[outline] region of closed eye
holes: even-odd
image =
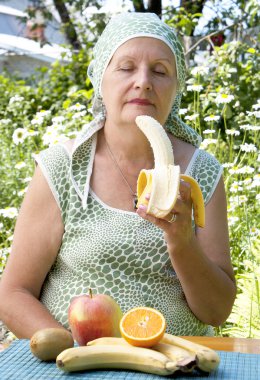
[[[154,70],[154,73],[161,75],[165,75],[166,73],[164,71],[158,70]]]

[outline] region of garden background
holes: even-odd
[[[159,1],[131,1],[132,11],[149,10],[160,14],[167,23],[175,27],[185,46],[187,62],[187,84],[182,103],[180,114],[184,121],[198,131],[203,137],[201,148],[215,155],[223,166],[228,202],[228,214],[232,260],[237,281],[238,293],[232,313],[225,324],[216,330],[217,335],[260,338],[260,283],[259,200],[260,173],[259,134],[260,101],[259,96],[259,33],[259,6],[257,1],[228,1],[228,8],[223,8],[224,1],[205,1],[181,1],[177,7],[169,0],[165,6]],[[61,17],[63,30],[68,40],[68,63],[54,62],[50,68],[41,68],[28,78],[22,79],[18,74],[0,73],[0,132],[1,136],[0,169],[0,279],[11,248],[16,217],[34,170],[33,155],[50,145],[76,136],[78,131],[91,120],[91,105],[92,87],[86,75],[96,37],[112,14],[102,12],[101,1],[78,0],[74,1],[53,1]],[[52,12],[43,2],[37,1],[46,20],[51,20]],[[205,13],[211,10],[211,17],[205,18]],[[125,12],[127,2],[121,1]],[[34,16],[32,7],[28,17]],[[59,9],[61,3],[66,8]]]

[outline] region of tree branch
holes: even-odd
[[[211,37],[215,35],[225,31],[226,30],[230,28],[230,29],[236,25],[240,24],[242,22],[240,21],[231,25],[227,26],[220,30],[218,30],[207,35],[203,37],[199,40],[186,52],[185,51],[185,56],[187,55],[193,50],[203,41],[210,38]]]

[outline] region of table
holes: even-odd
[[[185,337],[185,338],[197,343],[210,347],[216,350],[220,357],[220,364],[217,370],[207,375],[199,373],[174,375],[169,377],[165,377],[138,372],[124,370],[101,370],[77,372],[69,374],[64,373],[58,369],[54,363],[41,362],[31,354],[29,346],[29,340],[24,339],[16,340],[6,349],[0,352],[0,379],[3,380],[59,380],[135,380],[165,380],[169,379],[182,380],[190,380],[194,379],[199,380],[260,380],[260,339],[223,338],[219,337]]]
[[[218,351],[236,352],[245,353],[260,354],[260,339],[244,338],[215,337],[195,336],[183,336],[182,338],[187,339],[196,343],[204,345]],[[0,344],[0,352],[9,347],[9,343]]]
[[[183,336],[182,338],[185,338],[196,343],[204,345],[218,351],[236,352],[245,353],[260,354],[260,339],[242,338],[217,337],[207,337],[203,336],[191,337],[192,336],[186,337]]]

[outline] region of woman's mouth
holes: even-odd
[[[149,100],[140,98],[135,98],[129,101],[130,104],[134,104],[143,106],[152,105],[152,104]]]

